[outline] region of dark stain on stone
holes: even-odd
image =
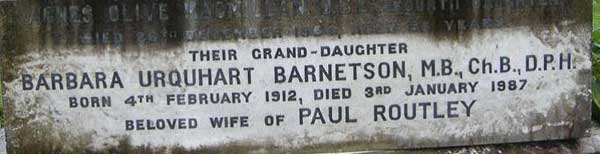
[[[575,101],[576,105],[575,106],[568,116],[573,123],[570,129],[569,136],[572,138],[576,138],[585,136],[589,135],[588,133],[591,126],[591,111],[592,105],[591,94],[588,90],[590,89],[583,89],[576,93],[575,94]]]
[[[586,89],[591,89],[591,86],[593,82],[592,69],[580,69],[582,70],[578,70],[575,78],[574,79],[577,84],[581,86],[586,87]],[[585,60],[586,63],[591,63],[591,60]],[[590,56],[591,58],[591,55]]]
[[[527,116],[529,126],[529,140],[540,140],[545,139],[549,140],[556,139],[572,139],[586,136],[591,126],[591,102],[590,95],[581,93],[587,91],[583,87],[582,90],[575,90],[561,94],[559,98],[553,103],[546,113],[539,113],[532,116]]]
[[[490,4],[486,1],[459,0],[445,1],[340,0],[322,1],[273,1],[263,0],[241,1],[237,0],[221,1],[208,0],[190,1],[175,0],[169,1],[162,0],[148,1],[139,0],[123,1],[63,0],[47,0],[40,3],[29,3],[35,0],[30,0],[22,3],[35,13],[20,10],[19,14],[36,16],[33,26],[40,26],[40,31],[31,31],[30,35],[39,34],[41,47],[72,48],[89,45],[102,49],[113,46],[120,47],[122,51],[139,50],[146,52],[175,48],[188,41],[184,38],[186,32],[208,33],[204,38],[194,39],[189,42],[218,41],[233,41],[241,39],[266,39],[282,37],[307,37],[353,35],[399,33],[413,33],[428,36],[434,41],[445,41],[468,42],[476,33],[486,29],[492,29],[525,26],[535,30],[542,30],[557,25],[562,21],[575,19],[577,24],[586,24],[591,21],[580,19],[588,17],[591,9],[587,1],[562,1],[558,4],[543,6],[537,3],[530,6],[515,7],[503,2]],[[87,6],[91,8],[93,16],[93,23],[74,23],[69,20],[58,19],[46,21],[48,15],[60,14],[60,9],[68,6],[78,6],[81,11]],[[255,32],[268,31],[267,37],[259,35],[254,37],[234,36],[235,30],[239,30],[252,27]],[[83,43],[80,40],[85,33],[91,33],[91,44]],[[166,10],[166,19],[162,19],[161,8]],[[151,33],[155,33],[159,40],[153,40]],[[195,18],[185,11],[194,11]],[[113,45],[113,38],[122,41]],[[296,11],[298,5],[302,5],[302,11]],[[197,12],[207,11],[207,15]],[[197,6],[193,9],[189,9],[190,6]],[[223,13],[217,10],[228,10]],[[52,10],[59,12],[53,14]]]
[[[16,35],[19,30],[15,20],[16,13],[14,8],[16,7],[14,3],[2,2],[4,3],[0,3],[0,65],[1,63],[0,69],[1,79],[4,81],[11,81],[16,78],[16,74],[14,74],[14,70],[23,60],[17,57],[23,53],[22,46],[18,46],[18,41],[23,41]]]

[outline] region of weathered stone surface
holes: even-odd
[[[250,0],[215,1],[195,0],[120,1],[51,0],[46,1],[25,0],[3,5],[2,16],[15,19],[5,23],[1,56],[8,141],[10,153],[43,153],[116,152],[127,153],[202,152],[210,153],[315,152],[441,147],[580,138],[589,134],[591,69],[589,44],[591,5],[585,0],[494,1],[482,0],[434,0],[374,1],[366,0],[282,1]],[[235,125],[216,126],[215,122],[224,118],[236,121]],[[216,103],[202,102],[203,98],[220,100]],[[212,74],[199,77],[200,72]]]
[[[395,154],[410,153],[420,153],[443,154],[485,154],[516,153],[539,154],[557,153],[555,154],[576,154],[585,153],[583,154],[600,153],[600,139],[600,126],[596,124],[592,127],[590,136],[572,140],[547,141],[506,144],[474,146],[470,146],[449,148],[438,148],[414,150],[399,150],[377,151],[368,151],[350,152],[353,153],[361,153],[365,154],[376,153],[391,153]]]
[[[0,129],[0,154],[6,154],[6,138],[4,129]]]
[[[414,150],[384,150],[362,151],[345,152],[342,154],[370,154],[374,153],[381,154],[400,154],[405,153],[410,154],[417,153],[428,154],[426,153],[437,154],[469,154],[514,153],[543,154],[553,153],[564,154],[568,153],[575,154],[586,153],[584,154],[593,153],[600,153],[600,126],[596,124],[592,127],[590,137],[585,137],[575,140],[551,141],[527,143],[518,143],[494,145],[471,146],[448,148],[438,148]],[[0,129],[0,150],[0,154],[6,153],[6,147],[4,135],[4,129]],[[329,152],[334,152],[339,150],[332,150]]]

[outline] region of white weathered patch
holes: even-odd
[[[112,136],[130,136],[133,144],[172,145],[178,144],[188,147],[196,147],[200,145],[217,145],[239,141],[255,144],[270,144],[286,147],[299,147],[308,145],[354,141],[372,141],[390,139],[399,147],[414,147],[490,143],[547,139],[542,137],[528,138],[527,134],[543,131],[545,127],[558,127],[572,124],[566,112],[554,112],[562,104],[573,107],[577,103],[575,97],[585,86],[577,83],[579,76],[578,72],[590,69],[588,41],[572,43],[571,40],[585,40],[571,34],[567,35],[553,31],[548,31],[553,43],[551,47],[525,27],[484,31],[474,35],[468,43],[459,43],[451,41],[431,41],[429,37],[413,34],[400,34],[307,38],[293,38],[266,40],[245,40],[234,42],[216,42],[186,43],[180,47],[158,52],[123,52],[118,49],[101,51],[90,48],[66,50],[43,54],[39,52],[29,52],[26,57],[33,60],[19,66],[19,74],[48,75],[52,73],[119,72],[124,88],[61,90],[23,90],[21,78],[6,84],[6,96],[14,100],[18,116],[36,115],[42,119],[52,119],[59,130],[74,134],[93,133],[95,146],[100,147],[105,143],[114,143]],[[155,70],[165,71],[206,68],[231,68],[254,67],[250,85],[244,79],[241,85],[140,87],[138,71]],[[389,112],[391,104],[400,104],[402,111],[405,103],[425,102],[432,101],[438,102],[438,112],[447,113],[447,101],[463,100],[467,103],[477,100],[470,109],[470,116],[466,116],[466,108],[461,102],[455,103],[457,118],[447,118],[433,119],[431,108],[427,108],[427,120],[418,114],[414,120],[408,120],[402,115],[401,119],[396,121],[374,121],[374,105],[384,105]],[[286,67],[286,73],[293,66],[328,64],[346,64],[344,76],[349,79],[345,81],[294,83],[274,83],[274,66]],[[402,42],[408,44],[408,54],[329,57],[322,57],[309,53],[324,45],[338,45],[392,43]],[[367,80],[359,76],[357,80],[350,80],[352,75],[348,73],[348,63],[387,62],[406,61],[406,73],[412,78],[382,79]],[[167,105],[167,94],[229,93],[234,92],[252,92],[249,103],[190,105]],[[326,118],[329,106],[349,106],[351,119],[357,119],[355,123],[324,124],[318,123],[311,125],[310,118],[306,118],[304,126],[299,124],[300,108],[320,108]],[[407,96],[403,93],[413,84],[454,83],[458,82],[479,82],[474,92],[417,96]],[[198,126],[194,129],[154,130],[126,130],[126,120],[149,119],[170,119],[175,118],[196,118]],[[556,55],[570,53],[576,68],[571,69],[525,72],[526,56],[532,54],[538,56],[538,68],[543,54]],[[295,47],[308,47],[308,58],[259,60],[252,59],[252,48]],[[480,74],[469,74],[469,59],[476,58],[492,62],[492,67],[498,69],[500,56],[510,57],[510,66],[523,72]],[[206,49],[236,49],[238,61],[193,62],[187,51]],[[429,77],[421,77],[422,60],[436,60],[436,69],[439,69],[440,59],[451,59],[454,72],[462,72],[462,79],[456,75]],[[86,97],[110,95],[112,106],[103,108],[69,108],[69,97]],[[352,98],[341,100],[313,101],[313,90],[319,88],[351,88]],[[209,117],[219,116],[248,116],[248,128],[211,128]],[[265,102],[265,91],[277,91],[294,90],[302,101],[282,102]],[[522,90],[491,92],[492,82],[513,80],[518,81],[524,79],[528,81]],[[365,97],[365,87],[391,86],[391,94]],[[154,103],[140,103],[133,106],[123,103],[129,96],[152,95]],[[265,126],[264,118],[269,115],[285,115],[284,121],[278,126]],[[28,111],[26,102],[39,103],[39,107]],[[424,113],[423,108],[418,108],[416,113]],[[553,66],[557,67],[556,58]]]

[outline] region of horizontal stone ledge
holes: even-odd
[[[593,126],[591,130],[590,136],[578,139],[551,141],[529,142],[521,143],[503,144],[489,145],[467,146],[461,147],[439,148],[420,149],[412,150],[398,150],[376,151],[365,151],[347,152],[342,154],[373,154],[377,153],[392,154],[411,154],[415,153],[432,154],[461,154],[465,153],[474,154],[485,154],[492,153],[496,154],[503,153],[515,153],[538,154],[558,153],[565,154],[577,154],[600,153],[600,123],[593,123]]]

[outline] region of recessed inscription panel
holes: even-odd
[[[184,0],[178,1],[44,1],[16,2],[12,16],[17,22],[5,29],[14,39],[2,52],[4,92],[11,149],[15,153],[119,150],[122,146],[134,146],[132,150],[175,148],[181,146],[187,150],[242,150],[237,152],[248,152],[258,150],[289,151],[324,151],[434,147],[576,138],[584,136],[589,126],[589,95],[591,72],[589,41],[591,7],[582,1],[539,0],[535,1],[437,0],[370,1],[366,0],[282,1],[225,1]]]

